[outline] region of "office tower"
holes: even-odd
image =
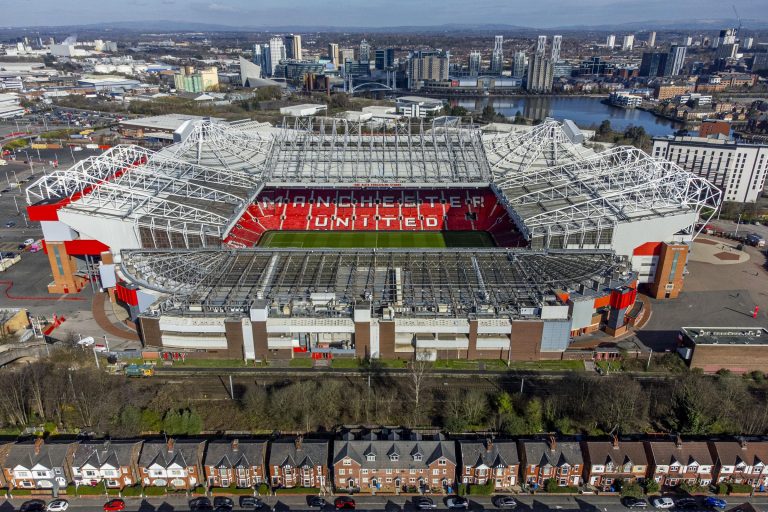
[[[354,49],[352,48],[343,48],[341,49],[340,50],[340,59],[342,66],[347,60],[354,61]]]
[[[655,77],[664,76],[667,65],[668,58],[668,54],[663,52],[646,52],[642,54],[642,59],[638,74],[642,77]]]
[[[693,41],[693,40],[692,36],[686,36],[684,40],[684,46],[689,47],[692,45]]]
[[[527,58],[525,52],[521,51],[517,51],[514,55],[513,68],[512,76],[518,78],[522,78],[525,76],[527,67]]]
[[[553,65],[551,59],[547,57],[542,53],[537,52],[529,62],[528,72],[526,84],[526,89],[532,92],[547,93],[552,91],[553,81]]]
[[[358,60],[361,62],[370,62],[370,45],[364,38],[359,45],[359,56]]]
[[[544,55],[546,48],[547,35],[539,35],[538,38],[537,45],[536,54]]]
[[[291,59],[298,60],[302,60],[302,44],[300,35],[291,34],[284,37],[284,42],[285,48],[286,58]]]
[[[713,48],[717,48],[724,44],[736,44],[736,37],[737,29],[733,28],[721,30],[718,37],[713,44]]]
[[[268,57],[269,55],[269,60],[267,68],[269,71],[270,76],[273,75],[280,61],[286,59],[286,49],[284,45],[282,37],[274,37],[270,39]]]
[[[481,53],[478,51],[474,51],[469,54],[469,60],[468,65],[469,71],[469,75],[474,77],[480,75],[481,63]]]
[[[630,34],[623,37],[622,48],[623,51],[630,51],[633,49],[634,45],[634,35]]]
[[[449,57],[448,53],[443,53],[436,51],[415,51],[409,56],[408,67],[408,87],[411,89],[416,89],[420,86],[419,82],[427,80],[434,80],[436,81],[448,79]]]
[[[610,49],[614,48],[615,46],[616,36],[613,34],[607,36],[606,41],[606,46]]]
[[[338,67],[341,63],[340,58],[339,45],[336,43],[329,43],[328,48],[329,57],[331,62]]]
[[[497,35],[494,40],[494,47],[491,60],[491,69],[490,69],[492,73],[501,74],[503,67],[503,36]]]
[[[552,44],[551,53],[551,58],[553,62],[558,62],[560,59],[561,43],[562,39],[562,35],[554,35]]]
[[[649,48],[651,48],[655,47],[656,35],[656,33],[657,32],[653,31],[649,33],[647,44]]]
[[[394,65],[394,48],[386,48],[384,49],[376,49],[374,53],[375,57],[375,68],[379,70],[391,69]]]
[[[717,48],[715,55],[715,59],[735,59],[737,55],[739,46],[738,43],[721,43]]]
[[[261,44],[257,43],[253,45],[253,53],[252,62],[257,65],[261,66],[262,64],[262,48]]]
[[[754,43],[754,41],[753,37],[745,37],[741,42],[741,47],[745,50],[751,50]]]
[[[668,72],[668,75],[675,76],[680,75],[681,72],[684,66],[687,48],[682,45],[672,45],[667,58],[666,68]]]

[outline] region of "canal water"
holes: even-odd
[[[647,112],[636,109],[623,109],[602,103],[601,98],[593,97],[543,96],[521,97],[461,99],[452,98],[446,100],[452,105],[461,106],[471,111],[481,111],[489,102],[497,112],[513,119],[519,110],[524,117],[531,119],[542,119],[546,117],[552,117],[558,120],[570,119],[583,128],[598,127],[603,120],[608,119],[613,129],[617,131],[626,129],[629,125],[642,126],[651,136],[662,136],[671,134],[683,126],[669,120],[655,116]]]

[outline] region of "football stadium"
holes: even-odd
[[[719,205],[722,193],[707,181],[637,149],[622,146],[596,151],[573,122],[548,120],[536,126],[509,126],[493,133],[446,116],[429,121],[354,123],[330,117],[286,119],[280,127],[256,122],[187,121],[174,135],[174,144],[156,152],[135,146],[119,146],[38,179],[27,189],[28,217],[41,223],[52,274],[50,293],[75,293],[94,280],[131,314],[146,348],[198,357],[240,358],[250,360],[341,357],[422,359],[497,358],[512,360],[558,359],[575,339],[599,330],[615,337],[623,334],[639,313],[638,288],[657,298],[675,298],[682,287],[687,253],[703,214],[711,216]]]

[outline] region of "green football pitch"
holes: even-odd
[[[262,236],[259,245],[263,247],[276,248],[423,248],[494,247],[495,243],[488,233],[479,231],[330,231],[269,231]]]

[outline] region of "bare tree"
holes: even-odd
[[[417,358],[408,365],[409,373],[409,381],[413,395],[415,406],[417,409],[420,405],[420,401],[427,372],[431,365],[429,361]]]

